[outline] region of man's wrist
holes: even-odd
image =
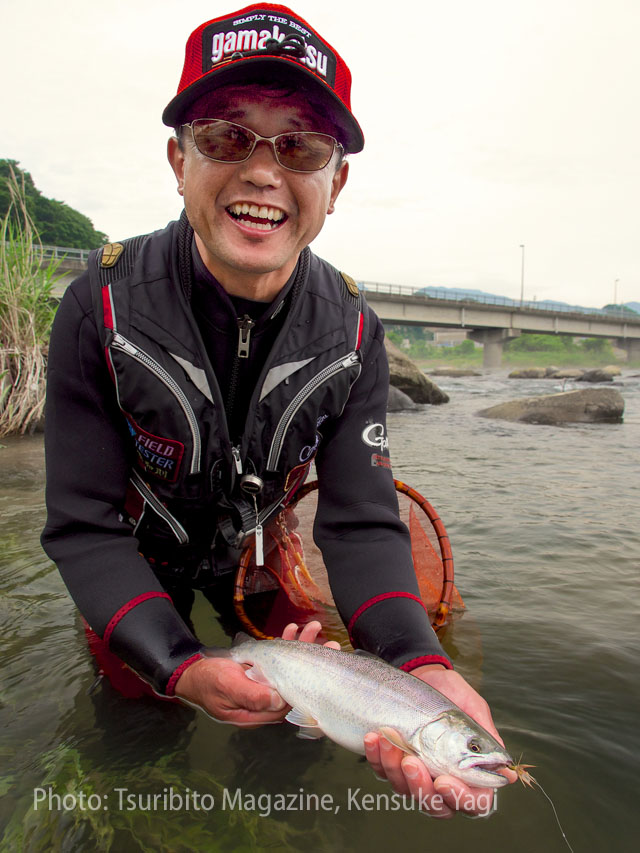
[[[419,666],[409,672],[416,677],[426,674],[431,671],[446,671],[448,668],[444,664],[438,663],[433,663]]]

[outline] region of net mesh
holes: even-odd
[[[344,626],[335,606],[322,556],[313,539],[312,532],[317,502],[317,483],[313,482],[301,489],[296,504],[284,510],[265,532],[265,566],[256,567],[253,544],[243,552],[236,578],[234,604],[238,617],[249,632],[259,638],[280,636],[288,622],[297,622],[300,626],[317,618],[322,624],[324,638],[337,640],[344,645],[348,640]],[[439,628],[448,622],[452,612],[464,609],[463,601],[453,582],[453,561],[447,535],[443,524],[429,503],[410,487],[396,481],[400,515],[411,535],[412,554],[421,596],[434,627]]]

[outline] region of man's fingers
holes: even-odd
[[[297,635],[299,626],[295,623],[290,623],[283,629],[282,638],[286,640],[295,640],[297,637],[298,641],[315,643],[318,641],[318,637],[322,629],[321,622],[314,620],[305,625],[300,632],[299,638]],[[341,649],[340,643],[334,641],[329,641],[323,644],[327,647],[337,650]]]
[[[379,747],[380,749],[380,759],[383,770],[383,774],[389,781],[395,792],[402,795],[409,794],[409,787],[401,766],[404,753],[397,747],[392,744],[384,737],[380,737]]]
[[[449,819],[454,816],[454,812],[434,786],[434,784],[429,772],[423,763],[410,756],[403,759],[402,764],[402,769],[411,795],[419,802],[421,810],[432,817]]]
[[[320,621],[315,620],[305,624],[300,632],[299,639],[300,641],[305,642],[315,643],[322,628]]]
[[[289,706],[275,690],[264,684],[256,683],[246,676],[245,672],[240,668],[237,673],[234,669],[227,671],[223,679],[224,687],[230,706],[255,712],[280,712]]]
[[[455,777],[444,775],[437,778],[434,782],[435,789],[442,797],[446,805],[454,810],[463,812],[470,815],[490,815],[493,806],[494,792],[492,788],[470,788]]]

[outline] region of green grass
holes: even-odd
[[[59,261],[46,263],[41,242],[26,208],[24,184],[11,172],[8,184],[12,202],[0,226],[0,437],[12,434],[33,431],[42,419],[45,399],[46,359],[50,330],[55,310],[52,289],[58,278],[56,274]]]

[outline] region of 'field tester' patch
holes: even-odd
[[[135,422],[128,420],[129,429],[134,440],[139,462],[146,474],[165,482],[176,482],[184,453],[184,446],[181,442],[156,436],[140,428]]]

